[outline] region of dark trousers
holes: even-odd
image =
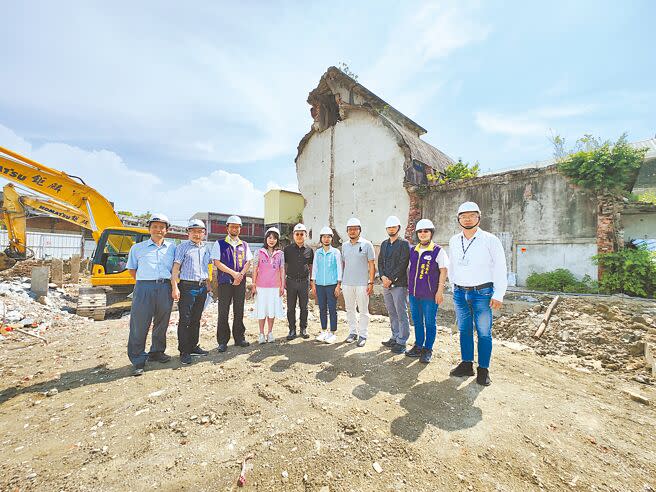
[[[166,335],[173,302],[170,282],[137,281],[134,289],[130,315],[128,347],[128,357],[133,365],[144,367],[147,357],[145,350],[146,340],[152,322],[153,327],[150,353],[164,352],[166,348]]]
[[[178,303],[179,316],[178,331],[178,350],[182,353],[190,353],[195,349],[199,342],[199,338],[200,322],[205,302],[208,294],[206,284],[204,283],[200,285],[194,284],[188,284],[183,281],[179,283],[180,297]]]
[[[308,279],[299,280],[287,278],[286,282],[287,296],[287,316],[290,330],[296,330],[296,304],[298,299],[300,310],[300,329],[307,329],[308,308],[309,290],[309,283]]]
[[[246,278],[237,286],[230,284],[219,284],[218,314],[217,327],[217,342],[220,344],[227,344],[230,338],[230,329],[228,317],[231,303],[233,308],[233,316],[232,335],[235,343],[239,343],[245,339],[245,326],[243,322],[245,295],[246,293]]]
[[[328,314],[330,321],[330,331],[335,332],[337,329],[337,300],[335,296],[335,291],[337,284],[323,286],[321,285],[316,285],[317,297],[320,313],[321,330],[326,330],[328,325]]]

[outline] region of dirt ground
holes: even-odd
[[[284,341],[286,322],[276,321],[274,344],[256,345],[256,321],[246,319],[250,348],[229,347],[225,354],[216,353],[214,335],[216,304],[208,309],[200,343],[212,353],[183,368],[178,361],[174,317],[168,338],[171,363],[150,363],[143,377],[133,378],[126,354],[127,318],[83,323],[49,329],[47,347],[35,340],[0,343],[0,490],[87,491],[134,490],[211,491],[236,489],[243,456],[254,453],[244,490],[274,491],[465,490],[577,490],[650,491],[656,489],[656,387],[623,380],[611,374],[587,373],[533,353],[495,344],[490,388],[479,387],[473,379],[448,378],[448,371],[458,360],[457,337],[444,329],[438,334],[434,361],[428,365],[391,353],[379,343],[390,335],[386,320],[378,317],[370,326],[370,339],[363,349],[344,344],[326,345],[310,340]],[[648,406],[632,400],[622,391],[627,388],[640,392],[652,401]],[[340,340],[348,333],[340,313]],[[309,332],[318,334],[318,322],[311,320]]]

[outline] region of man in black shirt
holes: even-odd
[[[409,243],[399,236],[401,228],[400,220],[394,216],[389,216],[386,222],[386,228],[389,238],[382,242],[380,253],[378,257],[378,272],[383,284],[384,300],[389,314],[391,325],[391,338],[382,343],[395,353],[400,354],[405,352],[405,346],[410,333],[407,309],[408,282],[407,273],[410,254]]]
[[[307,230],[305,225],[299,223],[293,228],[294,242],[284,248],[287,297],[287,313],[289,328],[288,340],[292,340],[297,337],[296,326],[296,304],[298,299],[300,310],[300,335],[305,339],[309,338],[307,330],[309,287],[309,276],[311,272],[314,254],[313,250],[305,244]]]

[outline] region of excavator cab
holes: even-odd
[[[148,230],[122,227],[104,229],[98,241],[92,262],[91,275],[91,288],[80,287],[78,298],[77,314],[99,320],[104,319],[107,309],[114,309],[119,310],[129,308],[127,297],[132,291],[134,287],[134,280],[129,274],[127,267],[128,254],[133,245],[148,238]]]

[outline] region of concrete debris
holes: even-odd
[[[0,343],[10,336],[14,339],[27,330],[32,336],[43,336],[52,326],[70,326],[71,323],[88,321],[74,314],[77,294],[77,286],[67,285],[60,287],[49,288],[47,296],[37,297],[31,290],[30,278],[25,277],[2,280],[0,284],[0,334]]]
[[[653,309],[637,305],[584,298],[566,298],[554,309],[548,328],[541,338],[536,339],[532,336],[542,321],[550,301],[546,299],[531,308],[515,314],[500,316],[494,323],[494,333],[496,338],[528,346],[539,355],[555,358],[569,358],[575,365],[597,370],[628,373],[630,378],[637,373],[641,374],[640,380],[645,384],[651,384],[650,375],[651,367],[644,358],[646,344],[656,341],[655,319]],[[635,313],[641,309],[645,312]]]
[[[650,400],[645,396],[635,391],[629,389],[625,389],[624,392],[627,395],[633,400],[637,402],[641,403],[645,405],[649,405],[650,404]]]

